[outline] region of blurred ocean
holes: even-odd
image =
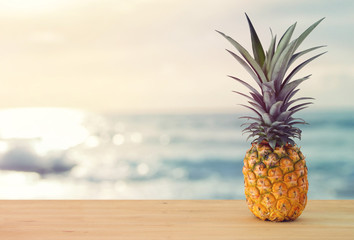
[[[28,109],[12,109],[0,111],[0,199],[244,199],[242,170],[243,158],[250,144],[242,134],[240,126],[244,121],[238,119],[238,114],[143,115],[103,115],[74,110],[49,108],[30,108]],[[309,173],[309,199],[354,199],[354,111],[317,111],[313,112],[305,110],[303,115],[297,115],[309,121],[310,126],[302,126],[303,131],[302,140],[297,142],[306,157]]]

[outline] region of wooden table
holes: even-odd
[[[0,204],[0,240],[17,240],[83,239],[87,240],[94,239],[102,240],[111,239],[187,239],[191,240],[196,239],[200,240],[211,239],[215,240],[236,239],[354,239],[354,200],[333,200],[309,201],[306,209],[299,219],[293,222],[276,223],[259,221],[251,214],[243,200],[174,200],[170,201],[156,200],[134,200],[130,201],[124,200],[40,200],[2,200]]]

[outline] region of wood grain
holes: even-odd
[[[251,214],[243,200],[174,200],[170,201],[154,200],[67,200],[17,200],[13,201],[3,200],[0,204],[0,239],[9,240],[13,239],[24,240],[77,239],[97,239],[101,240],[112,239],[200,239],[210,239],[216,240],[233,239],[354,239],[354,200],[310,200],[304,212],[297,221],[280,223],[264,222],[257,219]]]

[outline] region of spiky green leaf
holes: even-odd
[[[231,78],[239,82],[245,86],[249,89],[255,94],[259,97],[261,98],[261,94],[254,88],[250,85],[244,81],[238,78],[233,76],[228,76]]]
[[[287,84],[296,73],[309,63],[320,56],[326,53],[327,52],[322,52],[324,53],[321,53],[315,56],[310,58],[297,66],[297,67],[293,69],[291,73],[286,77],[282,84],[283,85]]]
[[[276,120],[279,121],[284,121],[290,117],[291,113],[291,111],[284,111],[286,112],[282,112],[281,115],[280,113]]]
[[[258,104],[251,101],[248,101],[248,103],[258,110],[260,113],[265,113],[265,110],[262,108],[263,107]]]
[[[271,80],[274,81],[276,88],[277,93],[280,89],[280,86],[284,76],[287,69],[287,66],[295,50],[296,41],[294,41],[288,45],[284,50],[279,57],[279,58],[274,67]]]
[[[231,51],[226,49],[237,61],[241,64],[252,77],[257,83],[260,87],[262,83],[261,82],[258,77],[253,70],[249,65],[248,63],[247,63],[241,58],[236,54],[235,53]]]
[[[295,80],[285,85],[281,90],[278,96],[278,99],[283,99],[289,94],[300,84],[304,81],[308,79],[311,75],[309,75],[297,80]]]
[[[273,69],[274,69],[276,63],[277,63],[280,56],[284,49],[286,48],[290,41],[292,35],[296,26],[296,22],[295,24],[291,25],[284,34],[281,38],[279,42],[276,50],[272,59],[268,73],[268,79],[270,79],[273,73]]]
[[[251,110],[256,113],[259,117],[262,117],[261,113],[260,113],[255,109],[249,106],[243,104],[239,104],[239,105],[247,108]]]
[[[228,40],[240,53],[250,65],[253,69],[259,78],[262,82],[266,82],[268,81],[261,67],[252,57],[247,50],[243,47],[236,41],[230,37],[219,31],[216,31]]]
[[[302,97],[300,98],[295,99],[291,101],[290,101],[283,105],[282,110],[286,109],[292,104],[298,101],[305,100],[314,100],[314,98],[310,97]]]
[[[270,111],[269,109],[269,114],[274,117],[276,118],[280,113],[282,105],[283,105],[283,101],[279,101],[277,102],[271,106]]]
[[[295,97],[295,95],[299,90],[300,92],[300,89],[296,89],[294,90],[289,94],[285,97],[284,104],[285,106],[290,100],[290,98],[291,100],[294,95]],[[282,110],[284,110],[283,108]]]
[[[245,97],[250,100],[254,100],[254,99],[247,95],[243,93],[236,91],[231,91]]]
[[[287,123],[290,125],[301,124],[307,124],[308,126],[308,123],[307,122],[297,121],[293,121],[295,122],[291,122]]]
[[[272,147],[289,143],[295,145],[293,139],[297,138],[301,138],[301,130],[293,125],[300,124],[308,124],[302,119],[292,117],[295,113],[304,109],[313,102],[296,103],[302,100],[306,100],[313,99],[303,97],[292,100],[293,96],[299,91],[298,86],[311,75],[292,81],[292,77],[307,64],[323,54],[322,53],[308,59],[297,66],[286,76],[285,75],[292,64],[303,55],[325,46],[314,47],[295,53],[296,50],[304,40],[323,19],[318,21],[313,24],[296,39],[291,41],[296,24],[291,25],[282,36],[277,44],[276,37],[271,36],[271,42],[267,52],[264,53],[263,47],[259,38],[251,21],[246,14],[251,36],[254,59],[239,43],[223,33],[218,32],[230,42],[238,51],[241,55],[228,51],[246,70],[255,80],[260,89],[256,89],[249,84],[235,77],[231,77],[250,89],[249,95],[234,90],[234,92],[249,99],[249,106],[240,104],[258,115],[255,117],[241,117],[252,121],[241,124],[245,127],[242,132],[249,134],[248,138],[255,137],[252,142],[268,141]]]
[[[261,123],[263,121],[261,120],[263,119],[249,116],[241,116],[243,117],[239,117],[239,119],[247,119],[247,120],[251,119],[257,122]]]
[[[248,22],[251,35],[252,46],[254,57],[256,61],[262,68],[263,65],[265,60],[265,56],[263,48],[261,43],[255,30],[251,21],[247,15],[246,13],[246,17]]]
[[[265,113],[262,113],[262,118],[265,124],[269,126],[271,125],[273,121],[272,120],[271,116],[267,113],[263,112]]]
[[[301,108],[299,107],[305,106],[311,104],[313,104],[313,102],[306,102],[308,103],[303,103],[295,106],[289,109],[289,111],[296,111],[294,110]]]
[[[297,49],[308,35],[318,26],[320,22],[321,22],[326,18],[323,18],[319,20],[313,24],[307,29],[298,37],[297,42],[295,49]]]
[[[268,76],[268,79],[270,79],[270,76],[268,74],[270,70],[271,64],[271,62],[273,58],[275,50],[276,42],[276,36],[273,37],[273,33],[271,32],[272,37],[271,38],[271,42],[268,50],[266,56],[266,72]]]
[[[289,63],[288,67],[300,57],[303,55],[315,50],[320,49],[318,48],[326,47],[326,45],[321,45],[323,46],[319,46],[307,49],[300,52],[294,54],[291,58],[289,62]]]

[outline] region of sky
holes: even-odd
[[[317,98],[312,109],[335,108],[354,108],[354,61],[353,55],[354,20],[352,16],[354,5],[352,0],[321,0],[308,1],[304,0],[292,1],[272,0],[268,1],[202,0],[51,0],[0,0],[0,109],[24,107],[61,107],[103,112],[194,112],[237,111],[241,108],[237,104],[246,102],[242,97],[232,93],[232,90],[247,91],[226,75],[237,76],[247,81],[251,80],[245,71],[224,49],[234,50],[229,43],[213,30],[219,30],[231,36],[251,51],[250,38],[245,13],[250,17],[264,46],[268,47],[270,36],[269,26],[279,37],[292,23],[297,22],[295,37],[320,18],[327,17],[303,43],[302,49],[325,44],[328,53],[308,65],[302,73],[298,73],[298,78],[312,73],[311,79],[302,84],[299,96],[311,96]]]

